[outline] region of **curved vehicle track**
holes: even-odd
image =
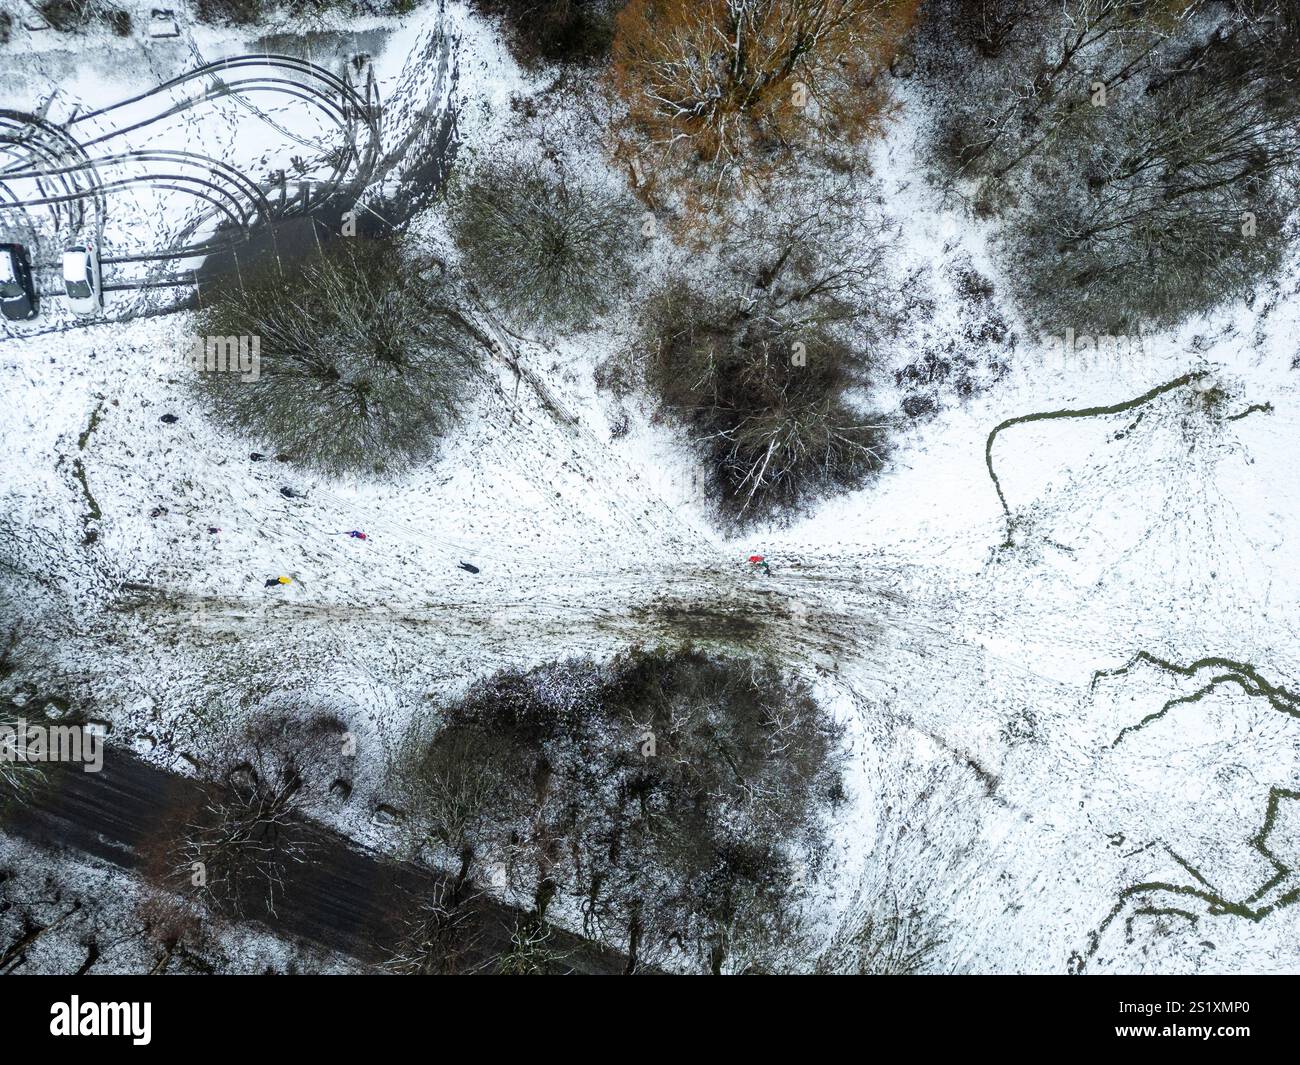
[[[94,239],[101,241],[107,195],[147,190],[191,196],[199,207],[182,222],[179,240],[164,248],[106,251],[101,260],[105,266],[172,262],[230,251],[251,239],[254,232],[280,219],[315,212],[347,191],[357,195],[370,182],[380,150],[378,110],[372,83],[363,95],[346,79],[298,57],[260,53],[205,62],[154,87],[98,109],[78,114],[61,127],[40,116],[0,110],[0,212],[22,213],[24,242],[34,247],[37,271],[56,271],[55,246],[86,230],[89,204],[94,207]],[[92,158],[86,149],[141,131],[210,102],[230,98],[289,141],[307,147],[329,172],[302,185],[306,193],[274,204],[269,194],[285,185],[269,182],[259,184],[230,162],[193,152],[164,149],[130,149]],[[321,113],[340,138],[330,145],[300,137],[243,95],[248,93],[267,93]],[[106,292],[193,285],[193,274],[162,275],[155,270],[142,275],[105,277]],[[149,101],[162,100],[166,105],[103,130],[96,128]],[[47,208],[56,237],[44,240],[31,211]],[[196,84],[203,89],[177,100],[173,94]],[[45,295],[58,295],[57,286],[44,284]],[[24,331],[29,336],[70,327]]]

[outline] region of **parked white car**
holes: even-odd
[[[71,309],[78,315],[92,316],[98,313],[102,306],[102,293],[99,263],[95,250],[89,245],[76,245],[66,250],[63,255],[63,272],[65,289]]]

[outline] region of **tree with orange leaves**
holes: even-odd
[[[914,20],[919,0],[632,0],[617,18],[610,83],[624,115],[618,131],[619,150],[641,179],[645,163],[689,176],[695,189],[710,198],[760,182],[795,149],[826,141],[852,143],[878,127],[885,102],[875,78],[892,57],[900,38]]]

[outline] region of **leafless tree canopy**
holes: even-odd
[[[628,281],[627,260],[639,236],[640,216],[633,202],[597,189],[575,178],[559,163],[546,162],[539,165],[512,162],[485,165],[468,175],[451,194],[451,229],[476,285],[518,323],[568,327],[582,325],[610,305]]]
[[[290,776],[266,781],[251,774],[234,776],[227,781],[208,788],[204,805],[187,825],[174,872],[178,884],[189,878],[197,896],[219,913],[254,916],[264,907],[267,913],[274,914],[284,892],[284,868],[289,862],[303,863],[307,858],[295,799],[300,783]]]
[[[696,180],[710,197],[761,182],[793,148],[819,142],[851,142],[876,128],[885,101],[873,79],[892,57],[896,44],[915,16],[915,0],[633,0],[618,17],[611,69],[611,86],[626,110],[622,149],[629,154],[645,153],[650,164]]]
[[[462,967],[466,959],[478,953],[476,947],[482,930],[474,905],[480,895],[462,879],[441,881],[431,894],[409,905],[402,934],[386,968],[397,975],[457,975],[468,971]]]
[[[198,337],[257,337],[260,341],[260,375],[253,381],[236,372],[207,370],[195,374],[198,389],[219,419],[272,445],[295,461],[331,474],[371,471],[398,472],[431,458],[439,437],[451,431],[483,348],[437,262],[415,260],[397,241],[357,238],[334,241],[323,254],[299,261],[264,260],[257,268],[230,275],[216,291],[205,290],[205,303],[194,324]]]
[[[603,667],[584,660],[559,663],[524,673],[505,673],[475,685],[464,699],[446,708],[441,729],[414,751],[407,771],[411,788],[460,794],[470,773],[490,777],[498,796],[475,817],[467,833],[435,820],[443,808],[454,822],[461,817],[461,804],[436,801],[422,808],[431,832],[438,840],[460,840],[474,850],[476,864],[503,866],[513,888],[532,899],[537,922],[559,894],[582,908],[585,932],[632,954],[634,965],[673,950],[712,970],[743,969],[778,944],[794,923],[800,892],[791,878],[797,861],[816,869],[822,812],[839,796],[838,733],[804,685],[769,665],[685,653],[630,653]],[[539,944],[526,934],[508,963],[526,972]],[[461,765],[438,753],[443,744],[466,760]],[[465,742],[467,733],[484,737],[476,746]]]
[[[689,426],[702,451],[707,468],[727,514],[742,522],[793,509],[812,496],[857,485],[882,466],[887,446],[887,426],[856,410],[845,394],[867,382],[865,361],[852,346],[823,325],[790,322],[767,297],[747,306],[711,303],[699,295],[673,288],[659,299],[647,344],[648,381],[666,413]]]
[[[217,740],[206,761],[201,805],[183,817],[164,843],[162,882],[187,899],[198,900],[218,914],[256,917],[259,912],[274,914],[282,899],[286,868],[312,860],[312,845],[303,820],[320,804],[344,762],[341,724],[328,715],[305,716],[287,712],[259,711],[232,733]]]
[[[859,205],[829,182],[818,182],[777,202],[764,201],[737,215],[736,225],[718,236],[716,267],[708,274],[670,284],[649,303],[635,357],[662,415],[686,425],[698,447],[725,518],[745,522],[780,514],[822,494],[859,486],[881,467],[887,452],[887,424],[862,409],[875,372],[872,354],[880,337],[895,328],[887,279],[886,237],[862,223]]]
[[[1246,293],[1281,261],[1300,158],[1300,101],[1293,88],[1300,69],[1300,24],[1291,5],[1265,0],[1234,4],[1173,0],[1136,4],[1112,0],[946,0],[969,17],[928,22],[929,65],[937,90],[948,94],[938,110],[937,158],[975,197],[976,208],[1003,216],[1003,249],[1029,316],[1059,333],[1067,323],[1088,332],[1132,332],[1143,323],[1168,324]],[[945,88],[957,71],[970,82],[957,91]]]

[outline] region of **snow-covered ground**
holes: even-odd
[[[818,506],[795,523],[729,539],[713,528],[694,461],[677,434],[629,404],[630,432],[612,434],[612,402],[592,382],[593,369],[622,339],[613,325],[578,336],[517,341],[524,363],[577,420],[558,419],[532,384],[493,364],[460,431],[433,464],[392,482],[340,485],[306,475],[213,426],[194,406],[187,385],[188,315],[178,314],[3,341],[0,498],[8,553],[57,583],[58,596],[31,600],[28,624],[41,626],[55,670],[113,721],[113,738],[182,771],[208,732],[232,727],[252,704],[290,699],[335,711],[360,738],[355,789],[327,815],[360,840],[396,848],[401,833],[372,815],[391,796],[384,769],[415,713],[491,671],[674,638],[684,606],[704,635],[739,614],[763,619],[758,645],[817,677],[818,688],[850,728],[852,801],[836,821],[833,875],[811,904],[826,935],[885,890],[930,913],[945,935],[932,966],[951,971],[1219,972],[1300,970],[1300,694],[1297,433],[1297,267],[1252,300],[1143,343],[1120,359],[1055,354],[1017,323],[978,223],[944,205],[921,173],[915,149],[925,107],[900,80],[901,112],[876,150],[874,185],[899,236],[894,270],[933,297],[893,344],[892,367],[906,368],[965,314],[953,278],[971,268],[993,282],[992,306],[1018,336],[968,399],[940,394],[932,415],[906,421],[888,471],[868,488]],[[546,81],[519,73],[492,31],[452,2],[446,13],[459,44],[461,153],[500,150],[513,93],[540,93]],[[399,72],[429,7],[387,37],[373,63]],[[99,72],[94,93],[124,98],[157,76],[142,69],[135,80]],[[1190,373],[1189,381],[1114,413],[1014,421],[1028,415],[1118,408]],[[743,559],[757,549],[773,563],[770,579],[748,572]],[[901,409],[906,386],[884,384],[875,402]],[[288,589],[263,588],[278,573],[295,577]],[[1215,405],[1197,385],[1208,379],[1223,393]]]

